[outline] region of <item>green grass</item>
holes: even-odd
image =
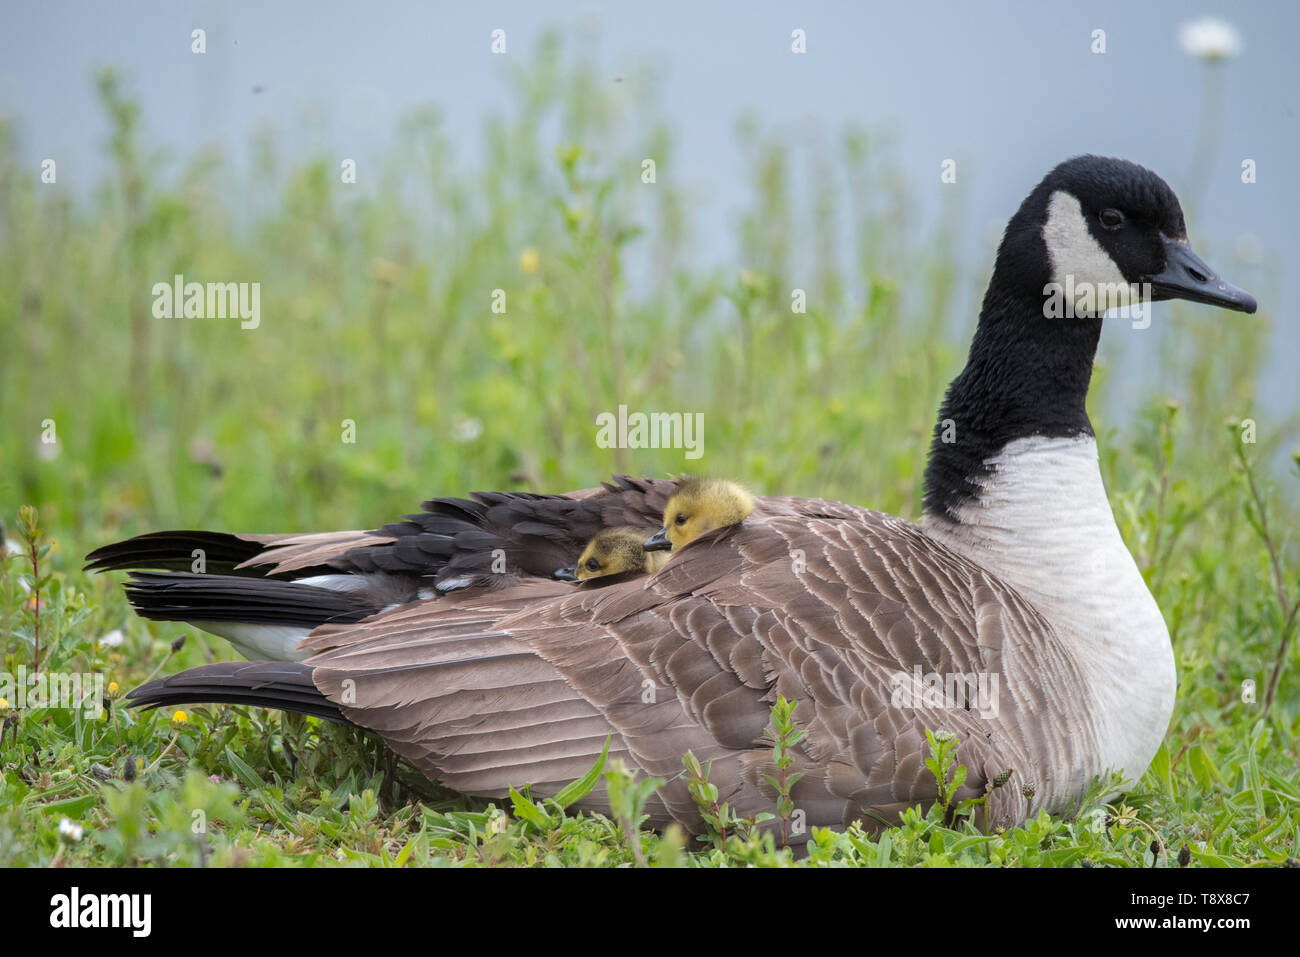
[[[739,221],[740,260],[712,271],[698,266],[690,195],[674,170],[672,132],[655,114],[646,77],[609,91],[550,39],[516,80],[516,108],[486,122],[482,157],[459,156],[433,108],[407,118],[392,154],[354,186],[339,183],[337,156],[285,167],[270,131],[250,145],[248,160],[208,153],[179,168],[146,150],[128,88],[109,74],[98,82],[111,125],[111,173],[95,191],[41,185],[18,159],[16,129],[0,125],[0,511],[19,550],[0,561],[0,656],[8,673],[34,665],[38,627],[42,670],[98,672],[126,690],[148,677],[232,655],[220,640],[132,617],[114,578],[80,573],[83,553],[122,536],[169,526],[274,531],[375,527],[431,496],[492,487],[556,491],[591,485],[612,472],[659,475],[689,469],[742,478],[758,492],[827,495],[916,518],[925,449],[942,386],[959,368],[975,310],[959,307],[953,228],[920,233],[909,212],[888,140],[860,131],[806,143],[748,121],[738,131],[752,164],[751,202]],[[1253,383],[1269,342],[1268,316],[1226,328],[1221,318],[1192,306],[1173,310],[1159,371],[1145,376],[1140,408],[1118,408],[1110,376],[1125,338],[1107,336],[1092,399],[1105,477],[1121,530],[1169,622],[1179,669],[1179,701],[1164,745],[1144,779],[1110,810],[1088,801],[1074,819],[1041,817],[1007,834],[985,834],[966,818],[917,811],[883,834],[815,832],[804,865],[1176,865],[1184,845],[1193,866],[1253,866],[1300,858],[1300,689],[1296,677],[1298,474],[1284,459],[1298,422],[1258,412]],[[712,822],[704,835],[652,834],[637,825],[647,783],[612,767],[613,817],[581,816],[526,794],[495,806],[446,793],[390,759],[372,739],[313,720],[234,708],[195,708],[184,723],[114,707],[105,722],[41,707],[14,712],[0,748],[0,865],[639,865],[735,866],[791,863],[778,837],[711,806],[705,768],[690,771]],[[154,320],[149,289],[179,271],[194,280],[262,282],[262,327],[246,332],[232,320]],[[706,455],[597,448],[594,417],[618,407],[704,412]],[[35,505],[46,549],[33,569],[17,510]],[[80,841],[59,837],[61,819],[83,825]],[[807,290],[808,313],[790,313],[794,288]],[[1257,420],[1254,444],[1228,418]],[[643,158],[656,159],[657,183],[641,182]],[[772,733],[790,742],[798,710]],[[506,291],[507,314],[490,311],[495,289]],[[935,743],[937,774],[955,773]],[[356,443],[342,442],[344,419],[355,422]]]

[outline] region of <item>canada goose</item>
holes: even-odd
[[[209,665],[149,683],[130,693],[136,706],[223,699],[317,713],[374,730],[427,775],[464,793],[499,798],[524,781],[546,795],[589,769],[609,734],[612,755],[666,781],[646,808],[653,823],[699,828],[700,816],[678,771],[687,749],[710,765],[719,800],[746,817],[773,808],[772,751],[763,734],[775,695],[797,700],[805,738],[792,750],[793,800],[809,826],[895,818],[905,808],[935,800],[935,781],[926,766],[925,730],[952,732],[968,774],[957,798],[988,794],[985,824],[1008,827],[1041,810],[1066,811],[1094,777],[1113,770],[1134,781],[1142,774],[1165,734],[1175,697],[1175,668],[1166,625],[1117,529],[1104,492],[1085,401],[1102,319],[1097,302],[1069,321],[1049,318],[1052,287],[1138,286],[1141,298],[1181,298],[1253,313],[1254,299],[1218,278],[1189,248],[1180,203],[1160,177],[1127,161],[1083,156],[1057,166],[1030,193],[1007,226],[965,367],[948,389],[934,430],[921,525],[851,505],[820,500],[759,498],[743,523],[705,548],[684,548],[656,576],[578,592],[562,583],[525,582],[458,602],[418,602],[308,637],[306,662]],[[978,680],[994,694],[954,700],[952,677]],[[609,810],[598,788],[580,806]]]
[[[644,548],[651,551],[680,549],[701,536],[717,529],[737,525],[753,512],[755,505],[754,497],[745,489],[733,481],[720,479],[692,478],[681,482],[665,506],[663,518],[664,527],[644,542]]]
[[[669,556],[661,551],[647,551],[645,547],[645,530],[632,527],[618,527],[600,532],[589,541],[575,564],[556,571],[556,577],[568,581],[582,581],[628,573],[641,574],[653,574],[662,568]]]

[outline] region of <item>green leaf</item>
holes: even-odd
[[[1221,780],[1219,772],[1203,746],[1198,744],[1189,749],[1188,756],[1188,763],[1194,777],[1201,787],[1208,790],[1212,787],[1214,782]]]
[[[581,778],[569,784],[558,793],[553,800],[563,808],[567,808],[572,804],[589,794],[598,782],[605,765],[612,736],[607,735],[602,751],[590,770]]]
[[[885,867],[889,865],[893,846],[892,837],[891,833],[886,830],[881,836],[876,849],[875,866],[880,867]]]
[[[513,788],[509,788],[509,795],[514,807],[514,815],[544,830],[550,830],[553,826],[551,818],[535,803]]]
[[[394,862],[393,866],[399,868],[403,866],[411,855],[415,845],[416,839],[413,835],[405,844],[398,854]]]
[[[1226,860],[1218,855],[1211,852],[1191,847],[1190,850],[1192,856],[1199,862],[1213,868],[1228,868],[1234,866]]]
[[[251,790],[258,790],[265,787],[265,783],[253,768],[235,754],[228,746],[224,752],[227,763],[235,774],[245,786]]]
[[[98,795],[88,794],[56,801],[41,805],[46,811],[57,812],[62,816],[66,816],[73,819],[83,816],[92,807],[98,802]]]
[[[1163,786],[1166,794],[1171,800],[1174,796],[1173,784],[1170,771],[1170,757],[1166,744],[1162,743],[1150,765],[1150,772]]]

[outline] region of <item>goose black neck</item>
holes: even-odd
[[[1086,399],[1102,323],[1101,317],[1045,318],[1042,297],[1031,284],[1006,282],[996,271],[986,295],[965,368],[949,385],[934,431],[924,484],[924,508],[930,514],[956,521],[956,510],[980,495],[980,480],[991,471],[986,463],[1011,441],[1029,437],[1070,437],[1094,434],[1086,410]]]

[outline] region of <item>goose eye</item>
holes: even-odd
[[[597,571],[600,567],[600,563],[595,558],[589,558],[585,564],[586,568],[591,571]]]
[[[1113,209],[1105,209],[1100,213],[1099,217],[1103,226],[1108,229],[1116,229],[1124,223],[1124,216],[1119,210]]]
[[[686,524],[687,518],[684,513],[678,513],[675,519],[675,524],[679,526]]]

